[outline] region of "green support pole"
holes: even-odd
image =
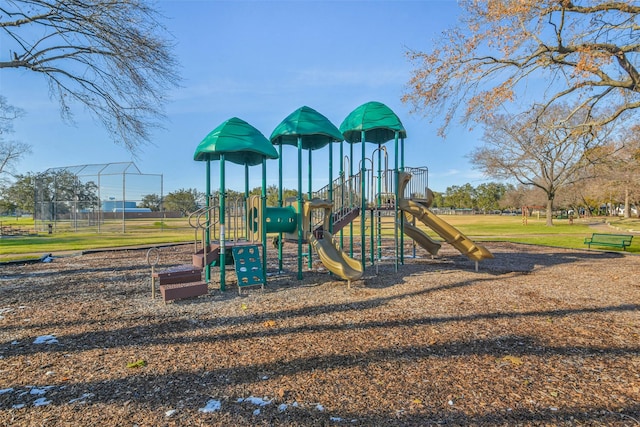
[[[344,187],[345,179],[344,174],[345,174],[343,162],[343,141],[340,141],[340,151],[339,149],[340,157],[340,175],[342,179],[340,180],[341,186],[341,203],[340,208],[344,210]],[[340,249],[342,250],[344,246],[343,241],[344,236],[344,232],[341,227],[340,234]]]
[[[381,189],[382,191],[381,182],[381,178],[382,170],[381,166],[382,156],[381,144],[378,144],[378,175],[377,179],[378,189],[377,203],[377,207],[380,208],[381,204]],[[381,236],[382,231],[381,224],[380,212],[378,210],[378,217],[376,218],[378,222],[377,226],[378,238],[378,257],[380,260],[382,256],[381,253],[382,250],[381,245],[382,241]]]
[[[267,238],[266,221],[266,211],[267,213],[266,204],[267,195],[266,174],[266,157],[263,156],[262,163],[262,190],[261,205],[263,214],[261,218],[262,224],[261,226],[262,230],[262,234],[261,238],[262,242],[262,253],[263,271],[265,275],[265,280],[266,282],[267,266],[267,255],[266,251],[267,247],[266,242]]]
[[[279,179],[278,202],[278,206],[283,208],[283,193],[282,170],[282,143],[279,146]],[[283,233],[280,231],[278,239],[278,271],[279,273],[283,271]]]
[[[350,168],[349,175],[349,179],[353,178],[353,142],[350,145],[350,153],[349,170]],[[349,225],[350,225],[350,257],[353,257],[353,221],[351,221]],[[350,188],[349,201],[349,207],[353,209],[353,191],[355,190]],[[361,212],[360,215],[362,216],[365,212]]]
[[[404,138],[403,136],[400,140],[401,144],[401,148],[400,169],[402,171],[404,171],[404,157],[405,151],[404,142]]]
[[[311,201],[312,199],[312,151],[313,150],[309,149],[308,158],[308,200]],[[307,251],[308,249],[308,269],[312,270],[312,246],[309,240]],[[312,226],[311,215],[310,218],[309,231],[313,231]]]
[[[207,209],[206,216],[205,243],[207,249],[206,253],[210,245],[210,239],[211,215],[210,209],[211,185],[211,169],[210,160],[207,160],[206,165],[206,198],[205,205]],[[208,284],[211,279],[211,269],[208,263],[205,267],[205,280]]]
[[[401,138],[401,145],[400,166],[400,171],[404,171],[404,138]],[[404,233],[400,235],[401,241],[401,245],[402,249],[404,249]],[[401,251],[401,260],[404,265],[404,250]],[[402,224],[404,224],[405,216],[403,213],[401,217]],[[398,136],[398,132],[396,130],[395,139],[397,145]]]
[[[225,158],[224,154],[220,154],[220,213],[219,217],[220,227],[220,290],[225,292],[225,270],[226,262],[225,245],[226,247],[225,238],[225,190]]]
[[[301,169],[302,157],[302,137],[298,136],[297,144],[298,152],[298,192],[297,196],[298,214],[298,258],[297,262],[298,266],[298,280],[302,280],[302,248],[303,232],[302,228],[303,224],[303,210],[302,187],[302,173]]]
[[[333,180],[332,176],[333,172],[333,142],[330,142],[329,147],[329,189],[328,193],[330,202],[333,203]],[[329,223],[329,232],[333,234],[333,219]],[[335,207],[335,203],[330,213],[331,217],[333,215],[333,211]]]
[[[364,270],[366,262],[365,254],[366,238],[365,234],[366,204],[366,177],[366,168],[365,159],[366,155],[365,144],[365,139],[366,135],[364,130],[361,130],[361,137],[362,150],[361,163],[361,213],[362,217],[361,222],[361,258],[363,270]]]
[[[375,249],[374,244],[375,246],[374,227],[374,219],[373,210],[371,211],[370,220],[370,240],[371,244],[370,261],[373,266],[375,262]]]
[[[246,163],[245,166],[245,178],[244,176],[245,182],[244,194],[245,202],[245,208],[246,206],[249,195],[249,167]],[[245,233],[246,239],[248,242],[250,233],[249,232],[249,223],[246,219],[245,224]],[[248,208],[247,210],[247,215],[248,213]]]
[[[394,140],[394,181],[395,179],[394,188],[395,197],[394,210],[396,221],[399,221],[399,235],[396,239],[395,246],[396,244],[396,254],[395,269],[398,270],[398,258],[400,259],[400,263],[404,264],[404,257],[403,259],[404,251],[404,215],[400,213],[400,218],[398,218],[399,211],[398,208],[398,201],[400,196],[398,187],[399,183],[398,176],[399,178],[399,169],[398,146],[398,133],[396,130]]]
[[[249,167],[246,163],[245,166],[244,172],[245,186],[245,190],[244,188],[245,193],[245,197],[248,197],[249,193]]]

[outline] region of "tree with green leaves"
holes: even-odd
[[[454,185],[446,188],[444,199],[445,205],[452,208],[465,209],[473,209],[475,202],[475,190],[471,184],[467,183],[461,186]]]
[[[17,175],[14,182],[12,184],[4,186],[0,192],[0,197],[5,205],[13,207],[13,210],[19,209],[24,212],[34,212],[34,203],[35,199],[34,188],[35,183],[32,175]]]
[[[133,151],[142,143],[150,140],[150,132],[162,123],[164,116],[162,108],[168,91],[178,85],[179,78],[176,72],[177,62],[172,53],[173,45],[159,15],[150,2],[143,0],[6,0],[0,4],[0,43],[3,49],[0,55],[0,69],[5,84],[18,84],[22,71],[39,73],[48,83],[51,97],[59,103],[62,117],[71,122],[73,117],[72,111],[77,103],[90,111],[112,136],[114,141]],[[12,75],[6,73],[12,69],[18,71]]]
[[[493,182],[481,184],[475,188],[474,195],[475,193],[475,207],[485,213],[489,211],[499,209],[501,200],[509,187],[505,184]]]
[[[266,201],[267,206],[278,206],[278,200],[279,194],[277,185],[273,184],[267,186],[266,193],[267,198]],[[288,198],[293,198],[297,197],[297,190],[292,190],[284,188],[283,191],[283,202]],[[262,191],[261,187],[255,187],[250,191],[250,195],[261,195]]]
[[[160,211],[162,200],[160,196],[156,194],[149,194],[143,196],[139,205],[140,207],[145,208],[149,208],[152,212],[156,212]]]
[[[164,206],[167,211],[179,211],[184,217],[193,212],[198,209],[198,201],[202,200],[204,196],[203,194],[195,189],[180,189],[166,195],[164,201]]]

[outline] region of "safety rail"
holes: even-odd
[[[191,213],[188,219],[189,224],[194,230],[194,253],[198,251],[199,234],[200,230],[202,234],[202,246],[205,247],[206,231],[209,230],[209,231],[213,230],[215,235],[216,226],[219,222],[219,207],[214,205],[212,206],[205,206]]]
[[[206,206],[199,209],[190,214],[188,220],[189,224],[194,230],[194,252],[198,251],[198,242],[201,241],[204,248],[206,242],[206,232],[209,231],[209,240],[215,241],[220,239],[220,206],[218,198],[212,198],[211,206]],[[228,231],[226,235],[227,240],[237,240],[247,238],[245,207],[246,203],[244,199],[236,199],[229,202],[225,209],[225,224]]]

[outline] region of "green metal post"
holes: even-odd
[[[329,189],[328,194],[330,202],[332,203],[334,202],[333,197],[333,147],[333,142],[331,141],[329,145]],[[329,223],[329,232],[333,234],[333,219]],[[333,204],[333,208],[329,215],[333,216],[333,211],[335,207],[335,204]]]
[[[245,208],[247,205],[247,203],[249,195],[249,167],[246,163],[245,166],[245,187],[244,192],[245,204]],[[248,242],[250,236],[249,229],[250,225],[248,219],[249,218],[245,218],[245,233],[246,239]],[[246,209],[246,213],[248,214],[248,209]]]
[[[398,258],[400,259],[400,263],[404,264],[404,216],[401,212],[399,219],[398,216],[399,212],[398,207],[398,201],[400,196],[399,191],[399,169],[398,146],[398,132],[396,130],[394,140],[394,173],[395,187],[394,191],[395,195],[394,214],[397,222],[399,222],[399,232],[395,243],[396,249],[395,266],[396,272],[398,267]]]
[[[365,238],[366,200],[366,180],[365,176],[366,172],[365,156],[366,158],[365,143],[365,139],[366,135],[364,130],[361,130],[361,137],[362,150],[361,163],[361,213],[362,217],[361,222],[361,258],[363,270],[364,270],[366,262],[365,256],[366,236]]]
[[[345,174],[343,162],[343,140],[340,143],[340,151],[339,149],[340,157],[340,171],[341,181],[340,179],[341,187],[341,201],[340,208],[344,210],[344,194]],[[340,249],[342,250],[344,246],[343,241],[344,236],[344,232],[341,227],[340,234]]]
[[[245,193],[245,197],[248,197],[249,193],[249,167],[246,163],[245,166],[244,174],[245,182],[245,190],[244,188]]]
[[[207,250],[203,251],[207,253],[210,246],[210,240],[211,214],[210,210],[211,186],[211,163],[209,158],[206,163],[206,198],[205,205],[207,209],[206,216],[205,243]],[[211,279],[211,268],[209,263],[205,267],[205,280],[208,284]]]
[[[265,275],[265,280],[266,282],[267,266],[267,255],[266,251],[267,247],[266,242],[267,238],[266,221],[266,211],[267,213],[266,204],[267,195],[266,174],[266,157],[263,156],[262,163],[262,189],[261,206],[263,214],[261,218],[262,225],[261,223],[262,234],[261,238],[262,242],[262,253],[263,271]]]
[[[353,142],[350,145],[350,153],[349,170],[350,168],[349,175],[349,179],[353,178]],[[353,221],[351,221],[349,225],[350,225],[350,257],[353,257]],[[349,207],[353,209],[353,191],[350,187],[349,202]],[[361,217],[365,212],[360,212]]]
[[[382,188],[381,185],[382,163],[381,165],[382,157],[382,148],[380,142],[378,145],[378,173],[377,182],[378,186],[377,207],[380,208],[381,204],[381,192]],[[378,217],[376,218],[378,222],[377,226],[378,236],[378,258],[381,259],[382,255],[382,247],[381,249],[382,241],[381,235],[382,231],[380,213],[378,210],[377,215]]]
[[[302,248],[303,232],[302,228],[303,224],[303,210],[302,187],[302,172],[301,168],[302,158],[302,137],[298,136],[297,142],[298,154],[298,192],[297,196],[298,214],[298,258],[297,262],[298,266],[298,280],[302,280]]]
[[[400,169],[402,171],[404,171],[404,156],[405,152],[404,148],[404,138],[403,136],[400,140],[401,144],[401,148]],[[395,134],[397,135],[397,133]],[[397,136],[395,137],[397,138]]]
[[[404,137],[401,140],[401,146],[400,167],[400,171],[404,171]],[[401,261],[404,265],[404,232],[400,236],[400,244],[402,249],[401,254]],[[395,137],[395,142],[397,146],[399,134],[396,130]],[[401,218],[401,222],[404,227],[405,216],[402,212]]]
[[[313,150],[309,149],[308,158],[308,200],[311,201],[312,199],[312,151]],[[312,269],[313,265],[312,264],[312,246],[309,240],[307,251],[308,249],[308,269]],[[311,214],[310,217],[309,231],[313,231],[312,229],[313,223],[312,225]]]
[[[281,143],[279,146],[279,178],[278,201],[278,206],[283,208],[283,193],[282,160],[283,148]],[[283,272],[283,233],[280,231],[278,239],[278,272]]]
[[[225,167],[225,158],[224,154],[220,154],[220,212],[219,216],[220,228],[220,290],[224,292],[226,287],[225,282],[225,270],[226,262],[225,245],[226,247],[225,238]]]
[[[370,261],[373,266],[375,262],[375,251],[374,224],[374,219],[373,210],[371,210],[370,217],[370,240],[371,244]]]

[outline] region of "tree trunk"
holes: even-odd
[[[547,201],[546,214],[546,226],[553,226],[553,197],[549,196]]]
[[[624,209],[624,218],[630,218],[631,216],[629,193],[629,189],[628,185],[625,185]]]

